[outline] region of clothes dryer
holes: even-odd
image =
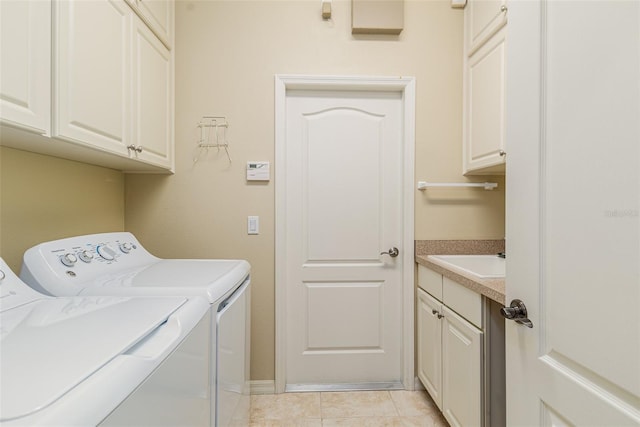
[[[207,328],[209,319],[208,304],[201,298],[169,297],[125,297],[121,296],[51,297],[40,294],[22,282],[0,258],[0,424],[5,427],[22,426],[82,426],[137,425],[142,426],[209,425],[210,406],[207,383],[201,379],[208,374]]]
[[[250,278],[250,264],[245,260],[193,259],[162,259],[150,254],[130,232],[115,232],[74,237],[40,244],[25,252],[21,278],[36,290],[52,295],[137,296],[200,296],[206,299],[210,305],[210,316],[209,335],[212,346],[210,353],[210,394],[212,398],[212,411],[211,426],[246,425],[249,420]]]

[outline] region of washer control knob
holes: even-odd
[[[90,263],[94,258],[94,255],[90,252],[87,250],[83,250],[79,252],[78,253],[78,258],[82,261],[86,263]]]
[[[133,245],[131,243],[127,242],[120,244],[120,249],[123,253],[127,254],[133,249]]]
[[[102,245],[97,247],[97,252],[100,256],[101,257],[106,260],[111,260],[115,259],[116,253],[114,249],[107,245]]]
[[[78,259],[74,254],[70,253],[66,253],[60,257],[61,263],[68,267],[73,267],[78,260]]]

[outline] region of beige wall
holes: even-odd
[[[449,0],[405,1],[405,28],[400,36],[352,36],[350,30],[350,2],[343,0],[333,1],[333,22],[321,21],[320,1],[261,1],[177,1],[176,11],[176,174],[172,176],[130,175],[126,177],[126,229],[133,232],[152,252],[161,257],[225,257],[249,259],[253,269],[252,344],[252,380],[274,379],[274,184],[247,184],[245,177],[246,161],[259,160],[274,161],[274,74],[335,74],[340,75],[415,76],[417,80],[416,179],[439,181],[464,181],[461,175],[462,11],[451,9]],[[502,238],[504,234],[504,192],[502,179],[501,189],[490,193],[479,190],[440,190],[424,194],[416,191],[416,239]],[[197,132],[196,124],[203,115],[227,115],[229,122],[228,136],[233,163],[229,163],[224,154],[212,151],[195,164]],[[260,235],[249,237],[246,233],[246,215],[260,215]]]
[[[124,229],[124,175],[118,171],[4,147],[0,147],[0,255],[17,274],[20,270],[24,251],[31,246],[44,241],[77,235],[109,231],[120,231]]]

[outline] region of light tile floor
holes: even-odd
[[[251,395],[251,419],[250,426],[282,427],[286,426],[299,427],[354,426],[384,426],[449,427],[434,403],[425,391],[391,391],[331,392],[289,393],[271,395]]]

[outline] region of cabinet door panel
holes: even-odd
[[[159,38],[170,48],[172,47],[173,27],[173,1],[165,0],[138,0],[136,6],[142,16]]]
[[[505,73],[506,27],[499,32],[467,61],[467,67],[465,75],[465,107],[464,130],[464,173],[484,168],[503,164],[505,158],[500,153],[504,149],[505,131]]]
[[[0,118],[3,122],[23,127],[46,135],[50,134],[51,120],[50,110],[51,88],[50,78],[51,60],[51,1],[30,1],[2,0],[0,4]]]
[[[89,0],[56,2],[57,14],[55,22],[56,38],[55,100],[56,104],[55,136],[119,154],[125,154],[128,141],[128,117],[130,113],[130,53],[129,49],[132,12],[123,1]]]
[[[506,23],[506,6],[504,0],[470,0],[465,11],[465,18],[466,54],[471,55],[498,30]]]
[[[134,57],[133,78],[134,97],[133,144],[142,147],[142,152],[136,154],[137,158],[158,165],[168,167],[172,166],[173,117],[172,94],[172,66],[170,53],[167,49],[148,28],[141,20],[137,19],[134,28]]]
[[[447,308],[443,308],[444,317],[442,337],[443,380],[443,414],[451,426],[482,426],[482,367],[483,363],[482,344],[482,332]]]
[[[432,310],[436,310],[438,313],[442,311],[441,305],[438,301],[428,294],[420,289],[418,289],[417,326],[418,348],[418,376],[421,381],[439,408],[442,409],[442,322]]]

